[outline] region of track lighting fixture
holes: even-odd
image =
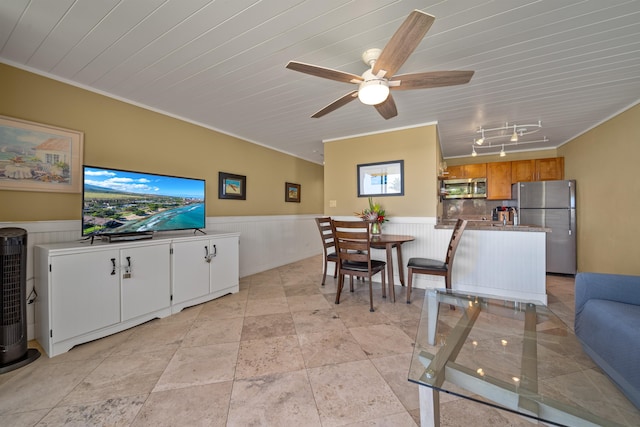
[[[514,130],[512,135],[510,139],[511,142],[518,142],[518,135],[516,131],[516,125],[514,125]]]
[[[480,139],[474,139],[472,146],[472,157],[477,155],[475,148],[485,148],[492,149],[501,148],[499,153],[500,157],[506,156],[505,147],[506,146],[544,142],[548,142],[547,137],[533,141],[521,141],[522,137],[537,132],[542,128],[541,123],[539,120],[537,124],[529,124],[521,125],[505,123],[504,126],[492,128],[480,128],[476,130],[476,134],[480,134]],[[492,145],[492,141],[501,139],[504,141],[505,138],[509,138],[509,143],[500,143]],[[489,144],[482,145],[486,142]],[[492,150],[493,154],[496,152]]]

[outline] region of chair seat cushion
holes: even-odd
[[[430,270],[434,270],[446,272],[447,270],[447,266],[444,261],[437,260],[425,258],[414,257],[410,259],[407,265],[409,268]]]
[[[361,272],[368,272],[368,266],[366,262],[343,261],[342,268],[346,270],[351,270]],[[373,271],[377,271],[385,267],[386,263],[383,261],[375,260],[371,260],[371,266]]]
[[[338,261],[338,256],[336,252],[332,252],[327,254],[327,259],[333,261]]]

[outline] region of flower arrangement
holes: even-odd
[[[359,216],[362,220],[367,221],[375,222],[381,224],[387,221],[386,215],[385,211],[379,203],[374,203],[371,197],[369,197],[369,208],[365,209],[361,212],[356,212],[355,215]]]

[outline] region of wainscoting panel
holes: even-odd
[[[239,272],[241,278],[322,253],[322,246],[315,220],[318,215],[278,215],[272,216],[213,217],[207,218],[207,232],[240,232],[240,259]],[[436,218],[430,217],[405,217],[391,219],[383,225],[383,233],[415,236],[416,240],[404,244],[402,248],[404,261],[404,272],[406,280],[406,264],[410,257],[425,257],[443,259],[451,234],[451,229],[434,229]],[[80,240],[80,221],[72,221],[12,222],[0,222],[0,227],[17,227],[26,229],[28,233],[27,294],[34,288],[33,259],[33,245]],[[420,288],[444,287],[443,278],[422,275],[415,275],[414,286]],[[28,305],[29,339],[34,339],[34,309]],[[395,250],[393,255],[395,283],[400,283]],[[386,253],[382,250],[374,250],[374,259],[386,260]],[[333,275],[334,264],[330,263],[327,275]],[[357,220],[354,216],[343,216],[336,219]],[[323,267],[319,258],[318,269]],[[457,280],[454,272],[454,286]],[[163,234],[181,234],[172,232]]]

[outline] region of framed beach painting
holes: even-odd
[[[80,193],[82,185],[83,132],[51,126],[4,116],[0,116],[0,190],[36,191],[51,192]]]
[[[285,182],[285,202],[295,202],[300,203],[301,199],[301,185],[293,183]]]
[[[389,196],[400,196],[404,195],[404,160],[397,160],[388,162],[361,164],[357,165],[357,171],[358,177],[357,185],[358,197]]]
[[[227,199],[246,200],[246,176],[227,173],[223,172],[219,172],[219,190],[218,195],[219,199]]]

